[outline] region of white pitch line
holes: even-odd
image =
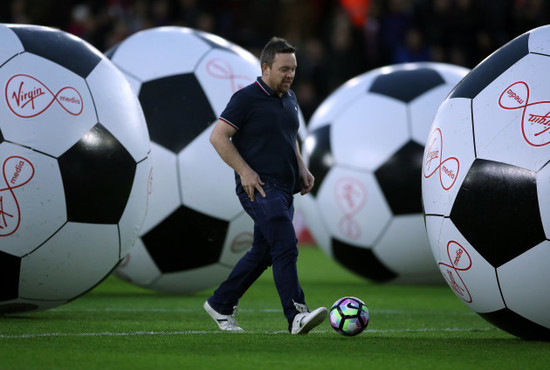
[[[169,308],[171,309],[164,308],[110,308],[55,308],[48,310],[55,312],[162,312],[189,313],[202,312],[202,308],[198,308],[194,309],[190,308]],[[477,314],[472,311],[442,311],[420,310],[399,310],[381,309],[379,310],[369,310],[370,314],[390,314],[397,315],[406,314],[410,315],[413,314],[462,315],[474,316]],[[283,309],[268,308],[270,309],[253,309],[239,308],[240,313],[254,312],[269,313],[281,313]]]
[[[0,339],[29,339],[47,337],[93,337],[140,336],[164,336],[187,335],[222,334],[228,332],[222,332],[218,330],[210,331],[190,330],[188,331],[173,331],[169,332],[161,331],[160,332],[152,331],[121,332],[73,333],[56,333],[12,334],[0,334]],[[466,332],[495,331],[499,329],[495,328],[422,328],[420,329],[378,329],[366,330],[366,336],[370,333],[412,333],[435,332]],[[241,335],[246,333],[257,334],[288,334],[288,331],[246,331],[231,333]],[[328,333],[333,331],[327,330],[315,330],[310,333]]]

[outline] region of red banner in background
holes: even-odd
[[[348,14],[354,26],[359,27],[363,27],[367,21],[368,10],[370,6],[371,0],[340,0],[340,3],[345,10]]]

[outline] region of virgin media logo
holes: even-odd
[[[247,76],[235,74],[232,67],[230,63],[222,59],[216,58],[208,61],[206,65],[206,69],[208,74],[215,78],[229,80],[231,86],[232,92],[235,92],[254,81],[254,80]]]
[[[498,101],[500,108],[508,110],[520,109],[522,114],[521,121],[521,126],[523,137],[529,145],[537,147],[544,146],[550,143],[550,101],[546,101],[530,102],[530,89],[526,82],[518,81],[507,87],[501,94]]]
[[[361,182],[352,178],[342,178],[335,184],[335,195],[337,203],[343,214],[338,224],[340,232],[350,239],[357,240],[361,235],[361,227],[355,217],[365,206],[367,199],[367,193],[365,185]]]
[[[23,157],[17,156],[12,156],[5,159],[2,165],[2,173],[3,183],[0,181],[0,237],[12,235],[19,228],[21,215],[19,204],[18,200],[16,196],[15,189],[22,187],[31,181],[34,176],[35,171],[34,167],[30,161]]]
[[[83,100],[81,95],[75,88],[68,86],[62,88],[55,93],[39,80],[29,75],[23,74],[18,74],[11,77],[8,81],[5,87],[5,99],[11,111],[20,118],[30,118],[35,117],[43,113],[55,103],[69,114],[75,116],[80,115],[83,109]]]
[[[450,240],[447,245],[447,252],[448,262],[439,261],[438,266],[442,273],[448,284],[459,298],[468,303],[472,303],[472,297],[465,283],[460,274],[461,272],[468,271],[472,266],[472,259],[466,250],[458,242]]]
[[[443,189],[448,190],[455,184],[459,171],[460,165],[459,160],[455,157],[443,158],[443,137],[440,129],[436,128],[431,134],[428,140],[425,152],[425,156],[423,166],[423,174],[425,178],[429,178],[436,173],[438,173],[441,185]]]

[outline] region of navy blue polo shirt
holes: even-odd
[[[280,97],[258,77],[257,81],[237,91],[231,98],[225,109],[219,118],[234,127],[237,131],[232,138],[232,142],[243,158],[253,170],[257,172],[263,182],[276,184],[280,188],[292,194],[300,191],[301,187],[296,152],[296,142],[299,125],[298,104],[294,93],[291,89]],[[243,191],[240,181],[240,176],[235,172],[236,188],[237,194]]]

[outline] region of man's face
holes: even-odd
[[[294,53],[277,53],[271,67],[267,66],[265,68],[265,72],[266,82],[269,87],[281,95],[289,90],[294,78],[297,66],[296,58]]]

